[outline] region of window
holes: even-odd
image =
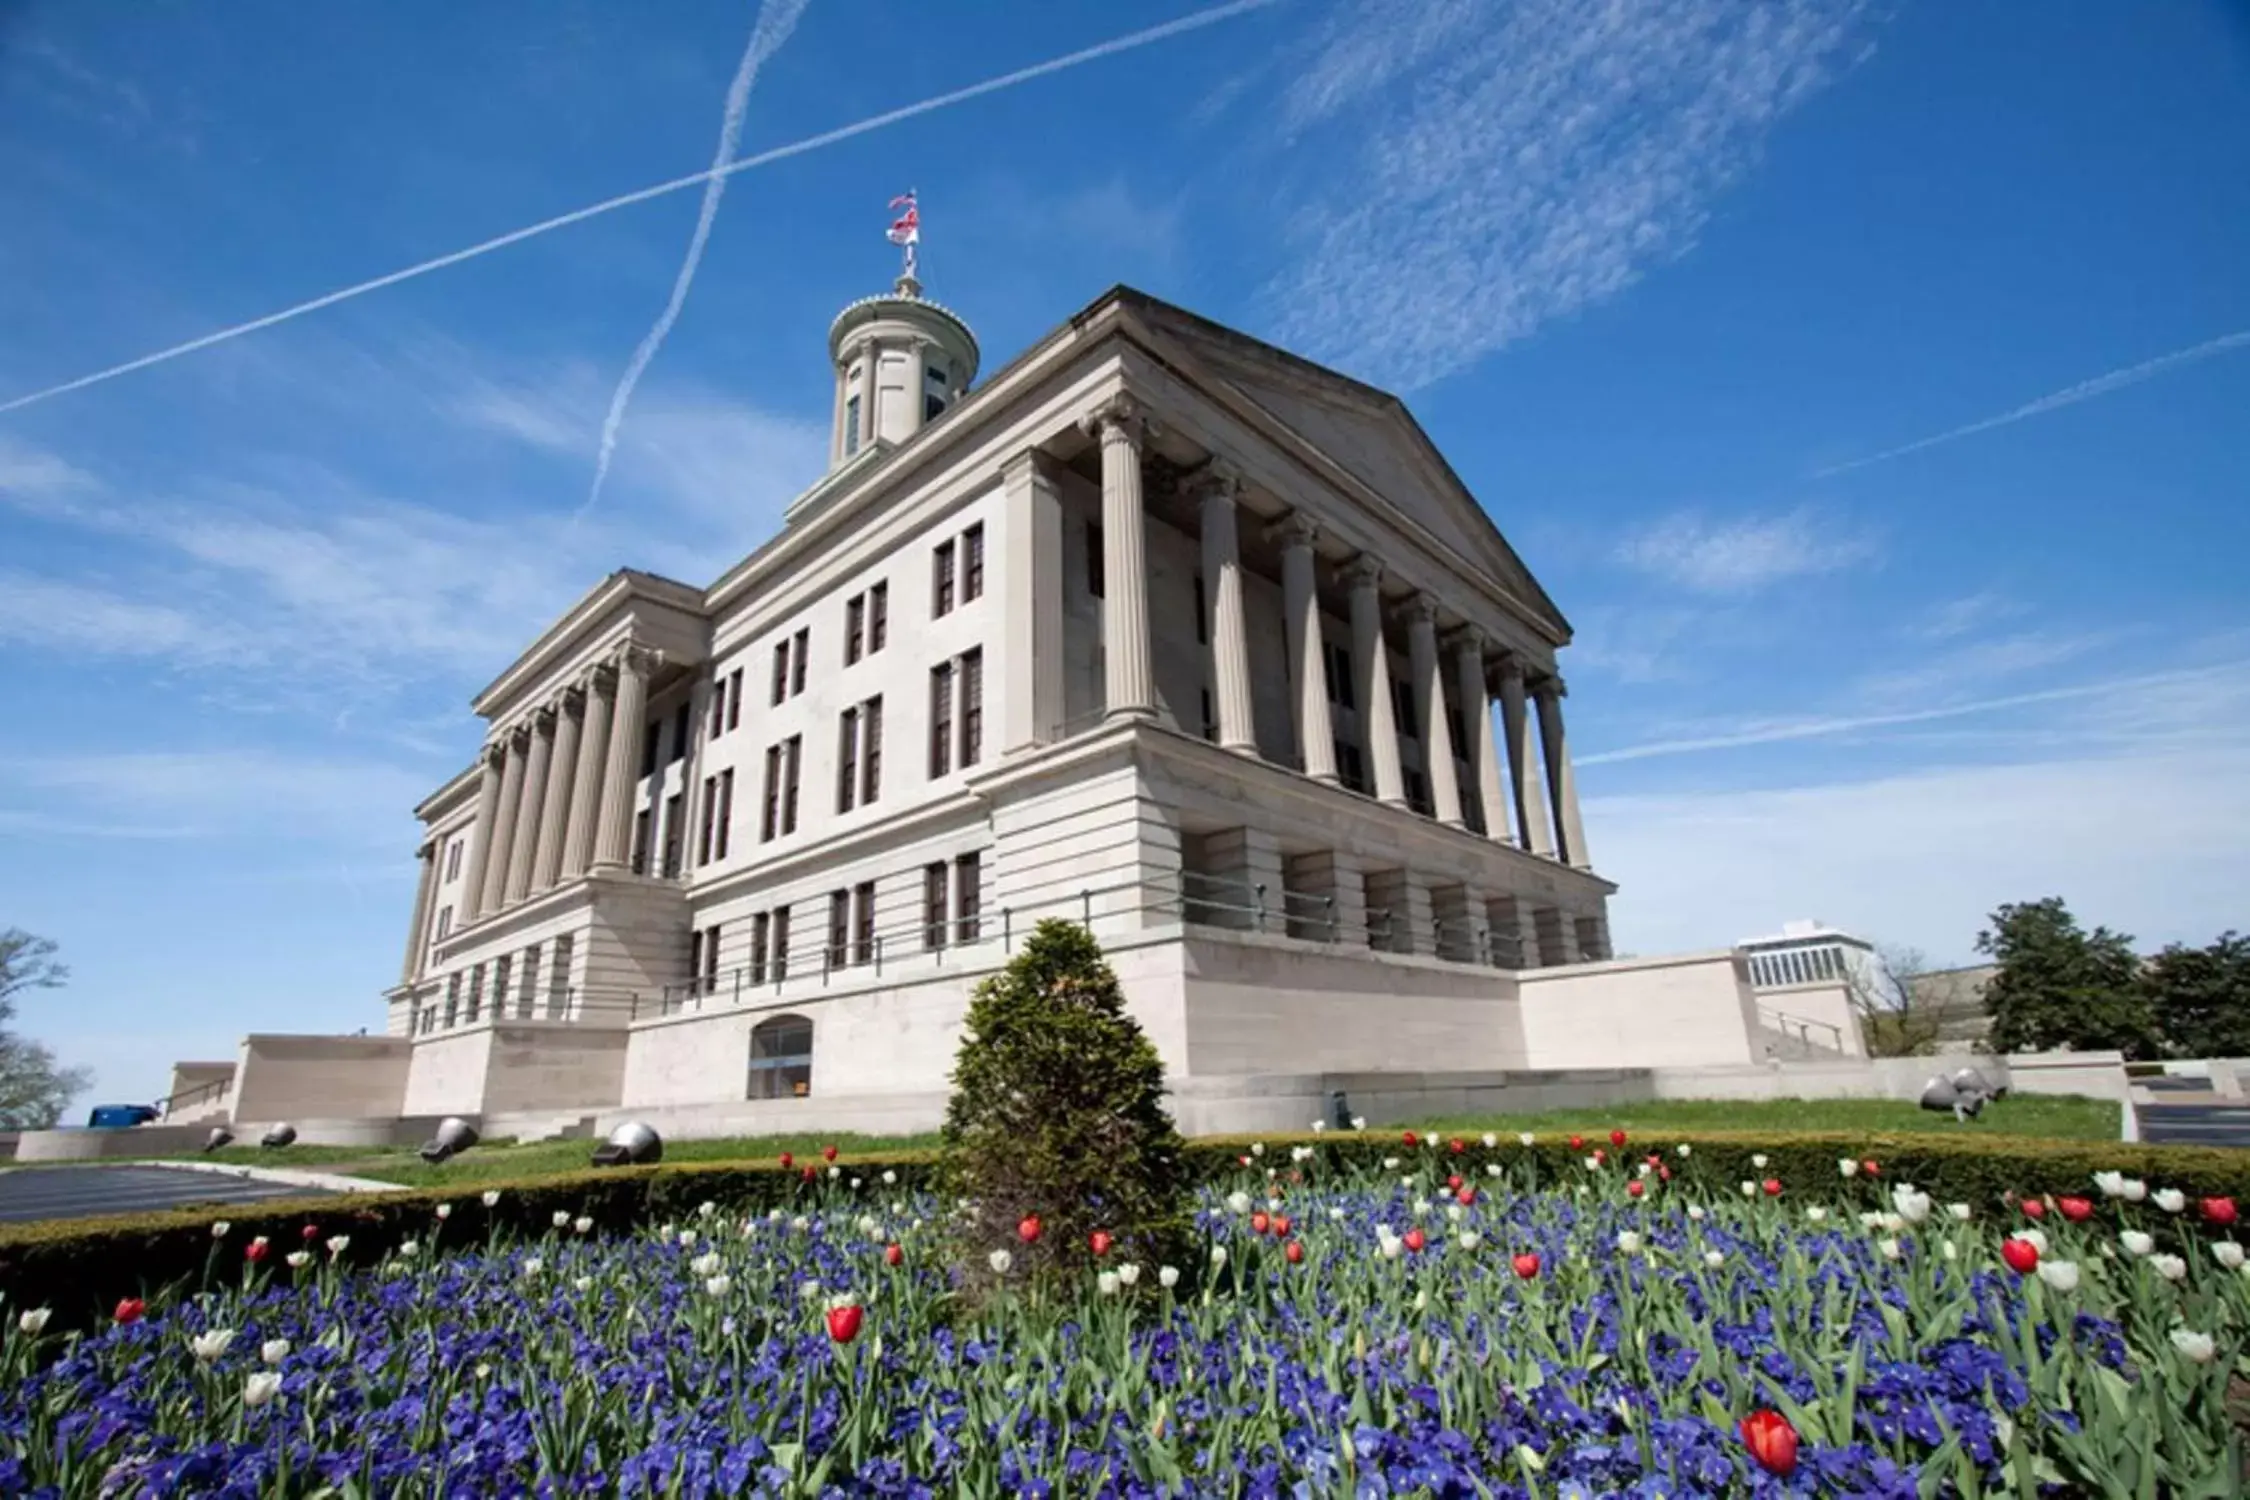
[[[831,969],[843,967],[845,961],[850,931],[851,892],[846,888],[832,891],[829,900],[829,930],[825,964]]]
[[[942,364],[934,361],[925,365],[925,380],[928,385],[944,386],[946,378],[946,369]]]
[[[979,523],[968,527],[962,535],[962,599],[964,603],[975,601],[982,596],[985,570],[984,527]]]
[[[664,837],[662,871],[664,878],[676,878],[681,872],[682,836],[681,823],[684,816],[684,792],[670,794],[664,805]]]
[[[805,689],[809,646],[809,627],[798,629],[794,638],[790,690],[792,696],[802,693]]]
[[[741,698],[743,682],[743,670],[737,667],[730,675],[728,681],[728,705],[727,726],[729,730],[739,727],[741,707]]]
[[[770,703],[777,706],[786,700],[788,692],[790,648],[787,638],[775,644],[774,648]]]
[[[1421,736],[1420,722],[1415,712],[1416,701],[1412,682],[1394,678],[1391,683],[1395,718],[1395,727],[1404,737],[1419,740]]]
[[[948,867],[943,860],[928,864],[924,869],[923,920],[925,949],[931,951],[941,950],[946,946],[948,927]]]
[[[866,964],[873,960],[875,949],[875,898],[876,886],[874,881],[863,881],[855,888],[853,901],[855,917],[853,939],[853,963]]]
[[[1203,574],[1199,571],[1193,576],[1193,604],[1195,640],[1198,645],[1209,644],[1206,591]]]
[[[863,805],[871,805],[879,799],[881,785],[883,706],[882,699],[879,695],[867,701],[861,712],[861,778],[860,799]]]
[[[860,428],[861,398],[857,393],[847,399],[845,416],[844,451],[847,457],[856,454],[860,446]]]
[[[1329,701],[1334,705],[1349,710],[1355,708],[1351,654],[1347,647],[1333,643],[1323,643],[1323,661]]]
[[[1340,778],[1344,785],[1353,790],[1363,792],[1367,790],[1364,772],[1364,762],[1359,746],[1339,738],[1334,743],[1334,751]]]
[[[485,978],[485,966],[480,964],[471,969],[468,991],[464,1013],[464,1023],[472,1025],[477,1022],[481,1008]]]
[[[937,779],[951,772],[954,662],[948,660],[932,668],[930,697],[929,777]]]
[[[703,930],[702,994],[712,994],[716,992],[719,967],[718,963],[722,928],[715,924]]]
[[[440,909],[436,932],[436,939],[441,940],[448,936],[452,927],[454,907],[449,904]]]
[[[457,972],[448,977],[443,1014],[443,1025],[449,1029],[459,1023],[460,1006],[463,977],[461,973]]]
[[[456,839],[449,845],[446,858],[444,880],[450,882],[458,878],[459,874],[465,840]]]
[[[943,398],[935,393],[925,393],[924,402],[924,423],[932,422],[944,411],[945,405]]]
[[[1433,814],[1433,808],[1426,778],[1419,769],[1408,767],[1403,772],[1408,803],[1414,810],[1426,816]]]
[[[508,955],[503,955],[494,960],[490,1007],[492,1019],[496,1022],[506,1019],[513,959]]]
[[[978,764],[981,758],[982,728],[982,665],[981,648],[974,648],[960,658],[961,696],[961,712],[959,764],[964,769]]]
[[[793,735],[784,743],[784,783],[781,813],[781,833],[786,835],[795,833],[797,824],[802,742],[802,735]]]
[[[866,606],[865,594],[853,596],[846,604],[845,644],[844,661],[847,666],[856,663],[862,657]]]
[[[1209,688],[1200,689],[1201,729],[1203,737],[1208,741],[1216,742],[1218,735],[1218,728],[1215,720],[1212,694]]]
[[[1086,549],[1087,591],[1090,596],[1097,599],[1105,597],[1105,564],[1103,531],[1099,525],[1089,524],[1086,528]]]
[[[717,794],[718,778],[714,775],[703,779],[697,862],[699,867],[710,863],[713,853],[718,798]]]
[[[813,1023],[802,1016],[776,1016],[760,1023],[751,1032],[748,1089],[749,1099],[762,1100],[805,1097],[809,1094],[813,1051]]]
[[[782,746],[774,745],[766,752],[765,775],[765,797],[760,836],[761,842],[772,840],[777,835],[782,787]]]
[[[570,982],[575,941],[574,935],[566,933],[557,937],[552,950],[552,969],[547,1010],[548,1019],[563,1019],[570,1010]]]
[[[714,858],[723,861],[728,857],[735,772],[732,767],[720,773],[718,780],[718,809],[716,820]]]
[[[660,721],[652,721],[645,726],[640,772],[644,777],[654,773],[658,765],[662,726]]]
[[[979,941],[981,927],[981,855],[973,851],[957,857],[954,863],[956,926],[957,940],[964,945]]]
[[[766,982],[771,928],[771,917],[769,913],[762,912],[753,915],[751,922],[751,938],[749,962],[750,981],[754,986]]]
[[[517,1005],[518,1019],[528,1019],[533,1016],[538,997],[540,978],[541,945],[533,944],[525,950],[520,967],[520,984]]]
[[[778,984],[786,979],[790,944],[790,907],[782,906],[774,909],[772,916],[772,937],[771,972],[773,980]]]
[[[875,583],[868,592],[868,635],[867,652],[871,655],[882,650],[887,641],[887,580]]]
[[[839,736],[837,812],[850,812],[856,804],[858,785],[858,747],[860,710],[857,706],[844,710],[839,719]]]
[[[631,858],[631,871],[636,874],[646,874],[648,865],[647,852],[649,848],[651,834],[649,809],[641,808],[636,811],[633,848]]]
[[[955,606],[955,552],[953,540],[949,539],[933,549],[932,618],[942,617]]]
[[[711,702],[711,715],[707,731],[707,738],[717,738],[725,732],[728,687],[725,677],[719,677],[715,679]]]

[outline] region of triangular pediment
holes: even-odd
[[[1557,635],[1567,635],[1568,623],[1493,522],[1398,398],[1151,298],[1138,309],[1153,329],[1181,342],[1205,371],[1220,379],[1420,527],[1428,535],[1542,617]]]

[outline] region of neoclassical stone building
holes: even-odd
[[[766,544],[706,585],[620,570],[571,608],[476,698],[484,750],[416,810],[426,830],[401,982],[387,994],[389,1034],[411,1041],[399,1114],[664,1108],[942,1089],[969,991],[1043,917],[1089,923],[1175,1077],[1532,1067],[1540,1048],[1521,991],[1540,972],[1608,959],[1607,883],[1591,868],[1564,729],[1566,620],[1398,399],[1125,287],[1101,296],[982,384],[971,329],[907,279],[835,320],[833,462]]]

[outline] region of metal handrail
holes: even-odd
[[[234,1079],[230,1076],[197,1085],[156,1100],[154,1106],[168,1120],[175,1111],[207,1102],[213,1098],[222,1097],[232,1089]]]
[[[1844,1034],[1842,1028],[1828,1022],[1776,1010],[1760,1004],[1757,1009],[1760,1022],[1785,1037],[1790,1035],[1789,1026],[1793,1023],[1797,1028],[1797,1038],[1808,1046],[1813,1045],[1810,1036],[1810,1028],[1819,1027],[1835,1038],[1831,1050],[1844,1051]]]

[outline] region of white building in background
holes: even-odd
[[[1813,919],[1785,921],[1779,934],[1743,939],[1735,946],[1744,956],[1750,983],[1757,994],[1764,1028],[1812,1046],[1862,1056],[1866,1049],[1859,1013],[1862,1008],[1889,1003],[1882,991],[1880,962],[1871,943]]]
[[[248,1038],[231,1090],[235,1118],[693,1110],[763,1118],[802,1099],[929,1098],[945,1087],[969,993],[1043,917],[1090,925],[1174,1080],[1760,1062],[1761,1017],[1738,953],[1610,963],[1608,883],[1595,872],[1580,818],[1564,716],[1565,619],[1398,399],[1125,287],[1103,294],[982,384],[971,329],[907,278],[834,321],[832,464],[766,544],[704,585],[620,570],[592,589],[475,698],[484,749],[415,810],[425,830],[400,982],[386,996],[389,1038]]]

